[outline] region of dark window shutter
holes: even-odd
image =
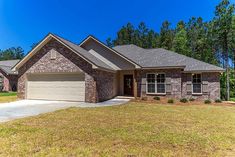
[[[191,73],[187,73],[187,79],[186,90],[188,95],[191,95],[192,93],[192,74]]]
[[[187,83],[186,88],[187,94],[192,94],[192,84],[191,83]]]
[[[203,73],[202,76],[202,93],[204,94],[208,94],[209,91],[208,86],[208,75],[205,73]]]
[[[141,81],[141,93],[146,94],[146,78],[142,78]]]
[[[171,77],[166,77],[166,92],[167,94],[171,94],[172,92],[172,86],[171,81]]]

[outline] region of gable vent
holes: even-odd
[[[56,59],[56,50],[52,49],[50,51],[50,59],[52,60]]]

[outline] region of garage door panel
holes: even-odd
[[[84,74],[81,74],[77,75],[71,75],[67,76],[63,75],[54,75],[32,76],[28,77],[27,87],[27,98],[30,99],[36,99],[57,100],[61,100],[80,101],[84,101],[85,99],[85,87]]]

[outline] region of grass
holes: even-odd
[[[0,96],[17,96],[17,92],[0,92]]]
[[[73,108],[57,111],[56,112],[18,120],[6,123],[0,124],[0,152],[1,156],[224,156],[232,151],[235,145],[235,107],[231,106],[197,105],[190,105],[186,106],[176,105],[161,105],[139,102],[131,102],[126,105],[109,107],[95,108]]]
[[[230,98],[230,101],[234,101],[235,103],[235,98]]]
[[[0,103],[10,102],[18,100],[17,99],[17,93],[15,92],[0,92]]]

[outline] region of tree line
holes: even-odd
[[[12,47],[4,50],[0,50],[0,61],[7,60],[22,59],[24,56],[24,50],[20,47]]]
[[[176,27],[172,27],[171,23],[168,21],[164,21],[161,26],[160,33],[148,28],[144,22],[141,22],[136,28],[130,23],[128,23],[124,26],[117,32],[117,36],[113,39],[109,38],[106,41],[108,46],[112,47],[117,45],[134,44],[143,48],[164,48],[208,63],[221,66],[227,71],[221,76],[221,97],[228,100],[230,96],[235,97],[234,77],[235,73],[235,17],[234,13],[235,9],[235,5],[228,0],[221,0],[221,2],[217,5],[215,9],[214,16],[210,21],[204,21],[202,17],[192,17],[187,21],[182,20],[177,23]]]

